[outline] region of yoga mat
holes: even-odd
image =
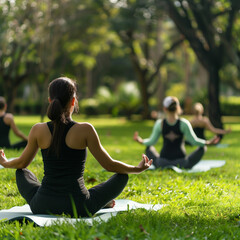
[[[216,145],[216,148],[226,148],[230,145],[228,144],[220,144],[220,143]]]
[[[0,211],[0,221],[14,221],[16,220],[21,221],[25,219],[31,222],[33,222],[37,225],[42,227],[47,226],[54,224],[68,223],[73,224],[77,222],[84,222],[90,225],[92,225],[94,221],[101,222],[106,222],[112,217],[117,215],[117,213],[134,209],[142,208],[148,210],[152,210],[156,211],[161,209],[165,205],[159,204],[154,205],[150,204],[144,204],[140,203],[130,200],[122,199],[118,199],[120,200],[115,200],[116,204],[115,204],[114,208],[107,208],[99,210],[93,217],[85,218],[69,218],[60,216],[37,214],[33,215],[28,204],[21,206],[17,206],[10,209]]]
[[[225,160],[201,160],[191,169],[182,169],[175,166],[169,166],[163,169],[171,169],[178,173],[188,172],[188,173],[205,172],[211,169],[212,168],[218,168],[223,166],[226,162]],[[151,165],[149,169],[150,170],[154,170],[156,169],[155,166]]]

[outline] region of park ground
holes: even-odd
[[[107,223],[96,223],[91,227],[83,223],[78,223],[74,225],[64,224],[41,228],[35,226],[31,223],[23,224],[16,222],[9,223],[1,222],[0,231],[0,239],[106,239],[236,239],[240,239],[240,150],[239,146],[240,134],[240,117],[223,117],[225,128],[231,127],[233,132],[223,138],[222,143],[230,145],[226,148],[209,147],[203,159],[226,160],[226,165],[203,173],[184,173],[180,174],[169,170],[146,171],[138,175],[130,175],[128,185],[118,198],[134,200],[141,203],[166,204],[160,211],[148,211],[140,209],[122,213],[112,218]],[[154,121],[129,121],[124,118],[113,118],[106,116],[95,118],[90,118],[74,115],[74,121],[88,121],[94,125],[100,137],[102,144],[112,157],[130,164],[138,164],[144,151],[144,147],[132,140],[133,133],[137,130],[142,137],[149,137]],[[15,169],[1,169],[0,202],[0,209],[6,209],[26,203],[17,190],[15,178]],[[88,188],[108,179],[112,174],[103,170],[89,152],[87,160],[84,178]],[[40,121],[40,116],[17,116],[15,120],[20,129],[27,135],[32,125]],[[29,167],[41,181],[43,175],[43,166],[40,151]],[[7,158],[20,156],[21,151],[11,150],[5,150]],[[191,152],[195,147],[187,146],[187,152]],[[18,141],[11,133],[12,142]],[[159,150],[162,140],[156,146]],[[211,137],[211,133],[207,133],[207,137]]]

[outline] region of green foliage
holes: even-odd
[[[208,101],[208,96],[207,89],[200,89],[196,91],[193,97],[193,103],[198,102],[202,103],[205,106],[207,106],[209,102]]]
[[[129,119],[133,113],[134,115],[140,107],[140,93],[136,83],[134,82],[121,83],[115,93],[111,92],[107,87],[100,87],[97,92],[94,98],[83,99],[80,103],[80,107],[81,111],[87,115],[111,114],[113,116],[118,116],[120,115],[127,116]]]
[[[26,100],[18,99],[17,102],[14,107],[14,113],[19,114],[25,115],[28,114],[33,115],[40,114],[41,110],[41,103],[39,101],[35,101],[31,100],[27,101]]]
[[[135,114],[137,110],[140,106],[140,93],[137,85],[136,82],[128,82],[126,83],[122,83],[119,87],[117,93],[117,105],[119,108],[119,112],[123,115],[127,116],[129,119],[134,112]]]
[[[93,98],[89,98],[81,100],[79,104],[81,113],[88,115],[95,115],[99,114],[98,109],[99,104],[97,100]]]
[[[112,114],[113,109],[116,104],[116,95],[112,92],[111,92],[109,88],[102,86],[103,87],[99,87],[97,91],[96,96],[95,96],[99,104],[99,114]]]
[[[227,97],[223,97],[223,95],[220,99],[221,105],[221,110],[223,115],[235,116],[239,116],[240,114],[240,97],[233,97],[235,96]]]
[[[170,88],[166,91],[166,96],[176,96],[180,101],[183,100],[186,94],[186,88],[185,84],[181,83],[175,83],[177,84],[172,84]]]
[[[169,170],[146,171],[138,175],[130,175],[128,184],[119,197],[144,203],[157,204],[166,204],[163,208],[157,212],[140,209],[122,213],[112,218],[106,223],[95,223],[92,227],[80,222],[73,225],[69,224],[57,224],[50,227],[39,228],[30,223],[20,224],[16,222],[10,223],[0,222],[0,239],[24,239],[29,240],[60,239],[198,239],[240,239],[239,227],[240,197],[239,189],[240,185],[239,170],[240,165],[239,158],[239,147],[240,119],[235,117],[224,118],[225,125],[232,128],[232,133],[225,136],[223,140],[229,147],[221,150],[213,146],[208,149],[203,159],[226,159],[226,165],[203,173],[188,174],[188,173],[179,174]],[[150,136],[153,125],[153,121],[131,122],[123,118],[83,118],[75,114],[74,121],[88,121],[94,125],[100,137],[102,144],[112,157],[130,164],[138,164],[144,151],[144,146],[136,143],[132,139],[133,132],[137,130],[143,138]],[[0,209],[7,209],[17,205],[22,205],[26,203],[17,190],[15,178],[15,169],[1,169],[0,204]],[[87,189],[108,179],[113,174],[102,170],[100,164],[88,153],[84,177]],[[27,134],[32,126],[40,119],[37,115],[30,117],[14,117],[19,127]],[[39,151],[34,161],[30,164],[29,169],[41,180],[43,176],[43,165],[41,155]],[[20,155],[22,151],[10,150],[5,150],[6,157],[15,157]],[[196,148],[188,146],[186,151],[191,152]],[[94,184],[87,180],[92,178],[97,179]],[[156,146],[159,150],[162,143],[161,139]]]

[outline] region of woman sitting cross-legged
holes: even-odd
[[[215,134],[222,136],[231,132],[231,130],[230,128],[226,130],[218,128],[215,128],[211,123],[208,117],[204,116],[203,117],[204,109],[204,108],[202,104],[198,102],[199,103],[195,103],[193,108],[194,114],[193,118],[190,121],[191,124],[195,133],[199,138],[206,139],[205,134],[205,130],[208,130]]]
[[[20,193],[26,200],[34,214],[65,214],[73,216],[76,208],[77,215],[83,217],[92,215],[105,206],[113,207],[115,198],[122,192],[128,181],[128,174],[133,173],[137,174],[149,168],[152,162],[144,154],[138,166],[129,165],[111,158],[101,144],[97,132],[91,124],[84,122],[76,122],[72,120],[72,114],[77,104],[76,94],[77,92],[75,82],[68,78],[62,77],[52,81],[49,86],[49,105],[47,114],[51,121],[46,123],[39,123],[34,125],[30,131],[28,143],[21,156],[10,161],[7,160],[3,150],[0,151],[0,164],[6,168],[16,168],[16,181]],[[117,173],[104,182],[87,190],[85,186],[83,177],[87,152],[87,147],[100,164],[100,165],[108,171]],[[31,162],[35,156],[40,147],[44,165],[44,176],[41,184],[34,174],[26,168]]]
[[[138,142],[147,146],[146,150],[146,154],[149,158],[153,159],[153,165],[157,168],[162,168],[170,166],[176,166],[182,168],[190,169],[196,164],[200,161],[206,150],[206,145],[215,144],[219,143],[219,138],[217,136],[210,140],[206,140],[198,138],[193,131],[193,130],[189,121],[183,118],[179,118],[182,111],[180,106],[179,101],[176,97],[169,96],[164,99],[163,104],[163,109],[167,117],[163,120],[159,119],[155,122],[151,136],[147,139],[143,139],[138,135],[138,131],[134,133],[134,140]],[[184,138],[193,145],[199,146],[196,150],[189,155],[186,154]],[[160,135],[164,136],[163,137],[163,146],[161,150],[160,155],[153,146],[159,139]]]

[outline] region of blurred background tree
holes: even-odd
[[[232,0],[204,1],[194,0],[169,1],[151,0],[147,1],[139,0],[89,0],[85,1],[71,0],[21,0],[15,1],[1,0],[0,10],[0,94],[7,98],[10,111],[23,114],[41,114],[42,120],[46,110],[47,98],[47,85],[51,79],[64,75],[76,79],[79,86],[79,98],[83,113],[90,114],[112,114],[113,116],[124,115],[130,118],[132,114],[140,114],[144,118],[149,118],[152,109],[161,110],[163,98],[167,95],[176,95],[180,100],[186,113],[191,113],[192,102],[201,101],[208,110],[209,116],[215,126],[221,126],[221,114],[230,114],[229,109],[236,109],[237,98],[239,94],[239,42],[238,38],[239,28],[239,2]],[[130,90],[133,86],[137,91]],[[231,95],[237,96],[230,99]]]
[[[154,0],[145,1],[141,0],[137,1],[134,0],[130,1],[110,1],[107,5],[107,1],[97,1],[104,10],[111,23],[112,28],[117,34],[122,42],[126,52],[131,61],[134,72],[139,84],[143,109],[142,110],[142,118],[150,118],[150,98],[155,95],[160,88],[160,84],[163,88],[163,82],[160,73],[160,68],[169,61],[168,57],[171,52],[183,42],[183,38],[175,31],[172,31],[172,26],[165,21],[163,14],[157,7]],[[161,96],[160,101],[164,98],[164,92],[162,91],[159,95]],[[165,29],[168,33],[168,36],[164,31]],[[114,7],[115,11],[111,11]]]
[[[220,91],[220,71],[228,64],[234,64],[239,71],[240,67],[239,41],[236,37],[237,33],[239,33],[239,19],[240,1],[235,0],[223,1],[211,1],[181,0],[177,1],[173,0],[158,1],[159,7],[164,6],[169,16],[174,22],[179,32],[183,34],[188,41],[191,48],[192,48],[201,64],[204,66],[208,74],[208,98],[209,102],[208,106],[210,119],[213,124],[218,127],[222,127],[220,103],[219,99]]]

